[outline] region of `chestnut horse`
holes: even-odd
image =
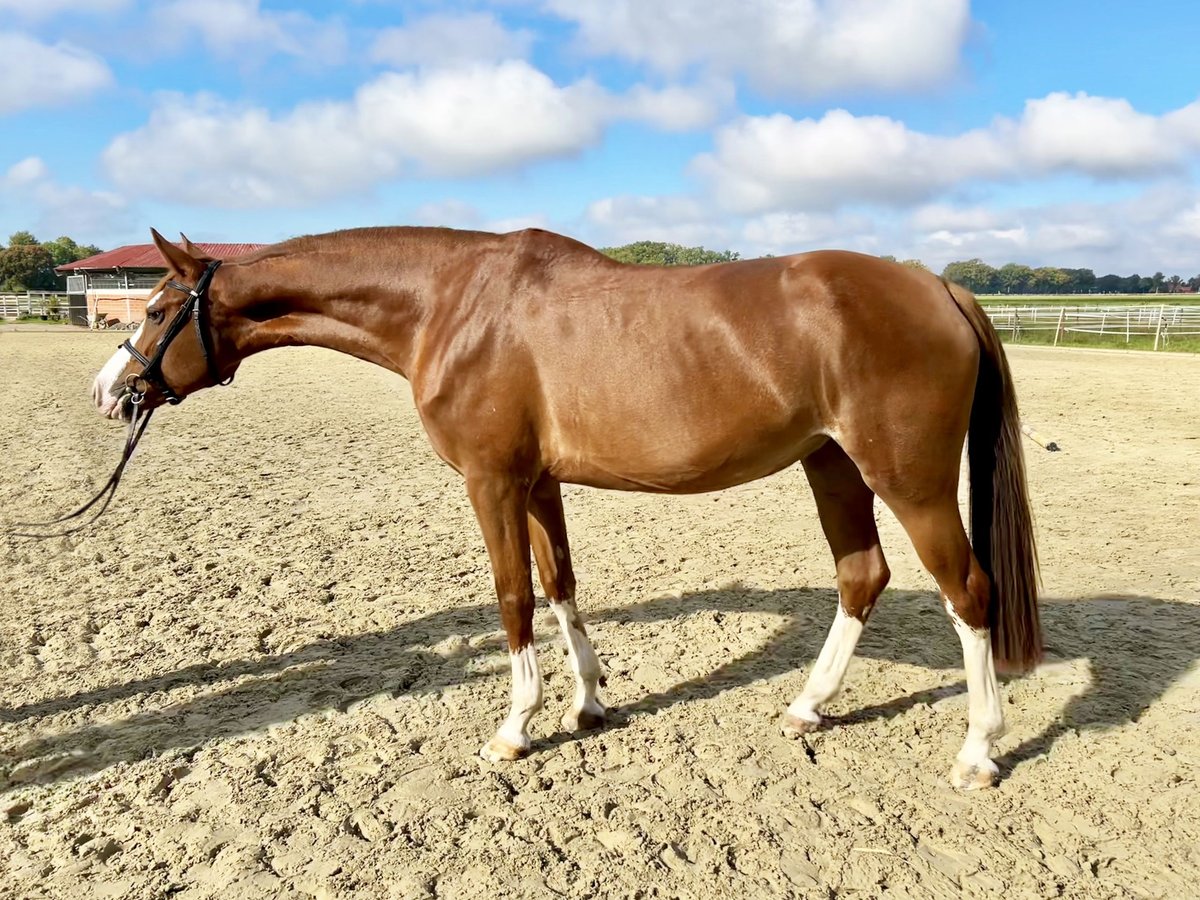
[[[889,576],[872,512],[876,495],[893,510],[934,579],[962,646],[969,696],[968,733],[950,774],[958,788],[990,787],[997,774],[990,747],[1004,726],[995,666],[1025,672],[1041,658],[1036,563],[1015,397],[1005,354],[986,315],[968,292],[937,277],[869,256],[834,250],[689,268],[642,267],[619,263],[574,240],[540,230],[495,234],[434,228],[376,228],[297,238],[221,264],[152,234],[170,270],[149,303],[146,323],[97,375],[93,396],[104,415],[122,420],[231,377],[244,358],[273,347],[313,344],[341,351],[400,373],[410,381],[417,410],[436,452],[463,477],[488,550],[513,670],[511,712],[480,754],[493,761],[518,758],[530,748],[527,726],[542,704],[542,682],[534,646],[530,550],[566,643],[577,691],[562,724],[571,731],[598,727],[607,714],[597,694],[601,671],[579,613],[560,491],[561,482],[611,489],[669,493],[713,491],[769,475],[801,461],[837,568],[837,617],[802,692],[785,710],[781,729],[793,737],[821,726],[820,709],[838,690],[864,624]],[[957,504],[960,458],[966,438],[972,494],[972,551]]]

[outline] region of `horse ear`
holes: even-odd
[[[183,249],[193,257],[205,263],[213,261],[213,257],[192,242],[186,235],[181,232],[180,236]]]
[[[187,280],[193,280],[199,277],[206,266],[185,249],[180,248],[169,242],[152,227],[151,232],[153,240],[169,269],[179,276]]]

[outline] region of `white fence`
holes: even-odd
[[[1172,338],[1200,336],[1200,306],[1102,306],[1088,305],[1066,306],[990,306],[983,307],[999,333],[1018,341],[1022,335],[1038,332],[1052,337],[1053,345],[1069,340],[1069,334],[1091,334],[1110,335],[1127,343],[1135,336],[1153,337],[1154,350],[1165,348]]]
[[[0,319],[16,319],[24,316],[37,317],[65,318],[68,310],[68,298],[66,293],[44,292],[31,292],[22,294],[0,294]]]

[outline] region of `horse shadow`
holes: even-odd
[[[329,709],[347,709],[359,701],[388,692],[402,704],[453,686],[496,675],[497,668],[482,664],[505,645],[493,603],[437,611],[393,629],[316,641],[289,651],[233,661],[196,664],[167,673],[9,709],[0,708],[0,734],[14,724],[65,714],[81,720],[95,707],[166,695],[165,700],[148,700],[126,715],[35,737],[0,753],[0,794],[26,784],[43,784],[98,772],[114,764],[172,750],[187,749]],[[998,760],[1004,772],[1048,752],[1059,738],[1076,731],[1102,730],[1133,722],[1200,658],[1200,605],[1138,595],[1042,600],[1047,661],[1087,660],[1092,680],[1031,738]],[[633,605],[585,611],[587,621],[605,624],[606,637],[597,645],[602,658],[624,623],[670,623],[702,611],[719,614],[735,628],[738,613],[776,613],[783,623],[754,650],[727,661],[715,669],[647,695],[617,711],[618,720],[716,696],[727,690],[802,669],[819,652],[833,614],[836,593],[827,589],[766,590],[733,588],[651,598]],[[941,670],[961,670],[960,646],[934,594],[890,590],[876,609],[860,643],[857,655]],[[859,709],[838,719],[841,725],[899,716],[915,706],[966,691],[960,680]],[[534,743],[537,751],[571,739],[558,734]],[[931,619],[944,626],[944,640],[930,640]],[[169,695],[182,689],[191,695],[173,703]],[[451,638],[451,651],[430,649]],[[780,695],[781,708],[792,698]]]

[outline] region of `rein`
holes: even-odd
[[[117,466],[105,484],[93,498],[72,513],[44,522],[21,522],[13,523],[20,528],[46,528],[78,518],[102,500],[103,502],[95,513],[85,521],[63,530],[45,533],[18,531],[10,532],[15,536],[41,539],[66,536],[78,532],[93,523],[105,512],[112,500],[128,463],[153,414],[153,410],[141,412],[141,397],[131,401],[133,409],[121,458]]]
[[[153,414],[153,409],[142,411],[146,391],[138,389],[142,383],[156,387],[171,405],[183,402],[167,383],[161,371],[162,361],[168,348],[190,319],[194,324],[210,379],[214,385],[228,385],[233,377],[221,381],[215,361],[211,335],[202,320],[203,302],[213,276],[222,261],[212,260],[193,288],[174,280],[167,282],[166,286],[187,294],[187,299],[159,337],[151,357],[146,357],[127,339],[119,346],[143,365],[143,372],[126,375],[124,399],[131,407],[131,416],[121,458],[112,474],[94,497],[72,513],[44,522],[23,522],[13,523],[20,528],[43,529],[79,518],[100,502],[99,509],[84,521],[62,530],[49,532],[11,531],[14,536],[44,539],[65,536],[78,532],[96,521],[106,510],[114,497],[125,470]]]

